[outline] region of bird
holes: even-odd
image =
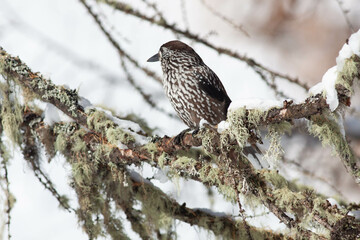
[[[203,119],[208,123],[215,126],[221,121],[226,120],[228,108],[231,102],[231,100],[218,76],[207,66],[199,55],[189,45],[177,40],[173,40],[162,45],[157,53],[146,61],[149,62],[155,62],[160,61],[163,74],[162,84],[166,94],[172,106],[181,120],[189,127],[176,136],[175,140],[178,142],[189,130],[199,131],[200,121]]]

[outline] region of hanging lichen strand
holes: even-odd
[[[354,55],[345,60],[342,70],[338,73],[336,81],[336,88],[344,95],[341,97],[347,101],[345,103],[341,103],[334,113],[327,110],[320,114],[312,116],[309,123],[309,132],[313,135],[319,138],[324,146],[331,146],[333,150],[342,160],[347,169],[355,178],[358,183],[360,183],[360,167],[358,162],[347,142],[343,128],[342,112],[354,92],[352,87],[355,79],[359,79],[360,75],[360,56]]]

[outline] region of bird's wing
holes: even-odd
[[[220,80],[217,76],[210,68],[206,67],[207,68],[198,68],[194,71],[197,81],[198,86],[211,97],[221,102],[225,101],[230,103],[231,101],[228,96]]]

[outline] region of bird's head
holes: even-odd
[[[153,56],[146,61],[149,62],[154,62],[159,61],[162,63],[166,63],[177,62],[181,64],[183,62],[182,59],[186,59],[189,60],[194,63],[195,62],[201,63],[202,61],[200,57],[191,47],[184,43],[180,41],[176,40],[172,41],[170,41],[162,45],[159,50],[158,53]]]

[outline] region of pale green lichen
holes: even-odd
[[[215,140],[216,134],[214,131],[210,131],[212,130],[205,128],[201,133],[202,142],[202,146],[206,154],[210,154],[215,151],[215,147],[213,142],[214,138]]]
[[[94,109],[90,109],[85,112],[88,114],[87,120],[87,124],[90,129],[99,132],[103,133],[111,144],[118,145],[119,143],[126,144],[130,144],[135,143],[135,138],[129,132],[125,131],[119,127],[105,115],[105,113]]]
[[[281,139],[282,135],[286,132],[291,134],[292,125],[288,122],[285,121],[283,122],[271,124],[268,127],[268,132],[265,138],[270,140],[270,144],[268,149],[264,155],[264,159],[268,161],[273,168],[277,168],[277,165],[279,161],[282,157],[284,153],[284,151],[281,144]]]
[[[176,168],[178,170],[186,171],[186,173],[190,175],[194,175],[196,174],[196,170],[195,166],[197,162],[197,160],[196,159],[185,156],[183,156],[178,158],[172,163],[172,165],[171,166]]]
[[[53,131],[56,136],[56,138],[54,146],[55,150],[61,152],[65,151],[69,144],[69,140],[68,137],[73,135],[76,132],[77,128],[77,124],[73,122],[69,122],[71,123],[59,124],[55,124],[53,128]],[[83,140],[81,138],[79,139],[78,139],[77,143],[82,144]],[[75,146],[71,146],[75,148],[73,149],[82,148],[79,146]],[[78,138],[78,133],[77,135],[76,133],[74,138]],[[85,130],[81,130],[83,136]]]
[[[0,94],[2,101],[1,108],[1,112],[0,112],[3,129],[4,132],[12,144],[15,145],[20,144],[21,136],[20,130],[20,126],[23,121],[23,110],[22,106],[18,102],[17,92],[12,83],[8,80],[5,84],[0,82]]]
[[[282,188],[287,187],[289,186],[288,181],[275,170],[261,169],[263,170],[258,170],[258,171],[264,178],[266,182],[271,183],[273,187],[278,188]]]
[[[31,84],[32,88],[37,89],[42,92],[41,99],[48,101],[54,100],[55,99],[60,102],[66,106],[67,106],[67,110],[71,113],[73,117],[77,117],[78,100],[78,96],[76,90],[73,90],[67,89],[63,87],[55,85],[51,80],[47,79],[45,79],[41,76],[37,76],[33,78],[32,77]]]
[[[266,116],[269,110],[265,111],[258,109],[250,109],[248,110],[248,114],[247,116],[248,122],[250,126],[255,128],[256,130],[258,127],[258,125],[261,120]]]
[[[49,80],[44,78],[39,74],[34,74],[29,67],[22,63],[20,59],[16,57],[7,56],[1,61],[0,70],[1,74],[5,76],[14,81],[19,82],[18,76],[17,78],[16,75],[26,77],[26,81],[30,80],[30,84],[31,88],[39,90],[42,94],[40,97],[45,100],[51,100],[55,99],[66,105],[68,109],[72,114],[75,118],[77,115],[77,109],[78,97],[76,91],[67,89],[55,85]],[[29,97],[33,100],[33,93],[31,94],[26,94],[25,98]],[[24,92],[30,92],[24,88]],[[22,82],[21,87],[24,83]]]
[[[242,149],[246,144],[250,135],[249,128],[258,133],[258,124],[266,114],[262,110],[256,109],[247,109],[244,107],[228,112],[227,121],[229,124],[229,128],[224,131],[220,136],[220,140],[222,147],[227,148],[229,142],[234,138],[237,142],[239,147]]]
[[[346,140],[342,134],[338,122],[332,117],[330,113],[326,112],[321,115],[316,115],[312,116],[308,128],[310,133],[316,137],[318,137],[324,146],[332,146],[336,154],[338,154],[342,159],[347,159],[350,165],[356,164],[354,156]]]
[[[30,68],[29,68],[24,64],[22,64],[21,60],[17,57],[12,58],[14,57],[7,56],[3,61],[0,67],[1,74],[5,74],[9,72],[16,72],[23,76],[28,77],[30,72],[31,72]]]
[[[213,185],[217,185],[221,184],[221,181],[219,179],[219,174],[220,170],[216,165],[210,164],[203,164],[203,166],[199,171],[199,177],[203,182],[207,182],[212,184]]]
[[[97,146],[93,154],[93,157],[96,163],[101,162],[105,159],[108,159],[111,153],[114,148],[114,146],[107,144],[102,144]]]
[[[88,187],[88,184],[91,180],[93,172],[93,171],[88,163],[87,165],[86,163],[81,161],[81,159],[77,159],[71,164],[72,170],[72,176],[74,180],[76,183],[77,184],[86,191],[90,192],[90,187]]]
[[[65,151],[66,148],[68,144],[68,142],[65,134],[61,133],[59,133],[56,138],[54,145],[55,151],[57,151],[61,152]]]
[[[302,219],[302,218],[309,210],[304,204],[304,203],[306,199],[304,195],[300,192],[295,192],[291,191],[287,188],[283,188],[279,189],[275,189],[271,192],[275,201],[276,205],[277,206],[289,213],[293,213],[298,219]]]
[[[86,143],[85,143],[83,138],[86,133],[86,130],[84,129],[79,129],[71,135],[70,140],[72,144],[71,145],[71,150],[76,153],[81,152],[86,152],[87,150],[87,148]]]
[[[168,156],[166,152],[164,152],[159,156],[158,161],[158,165],[162,170],[164,167],[164,166],[168,161]]]
[[[313,209],[314,209],[310,215],[311,216],[312,216],[316,213],[318,215],[322,217],[328,221],[330,225],[333,225],[341,219],[347,214],[347,210],[339,208],[334,211],[333,210],[329,210],[329,208],[326,202],[326,200],[319,198],[314,198],[313,203]]]
[[[249,131],[247,127],[245,125],[246,109],[244,108],[239,108],[239,109],[232,111],[231,110],[228,114],[227,119],[230,125],[228,129],[224,131],[232,138],[236,139],[237,142],[240,148],[244,147],[249,137]]]
[[[142,212],[146,217],[146,221],[150,228],[155,229],[168,229],[172,226],[173,220],[171,216],[167,214],[170,210],[168,209],[172,207],[167,205],[165,199],[162,199],[163,195],[162,192],[158,192],[155,188],[151,189],[145,189],[146,194],[136,194],[136,198],[142,202]]]
[[[331,224],[335,224],[339,220],[346,214],[344,210],[336,210],[329,208],[325,197],[315,193],[314,191],[306,187],[301,190],[302,188],[295,184],[287,181],[274,170],[260,170],[259,172],[264,179],[269,185],[271,189],[270,195],[276,205],[281,209],[296,216],[297,220],[301,220],[299,224],[301,227],[306,228],[312,227],[317,233],[321,232],[325,235],[329,234],[328,230],[323,228],[315,219],[315,215],[327,221]]]
[[[237,201],[237,193],[234,189],[234,188],[225,184],[222,184],[217,187],[220,194],[222,194],[227,201],[234,203]]]
[[[235,189],[231,186],[226,185],[228,184],[223,184],[221,180],[219,178],[221,173],[221,169],[217,166],[215,164],[209,163],[205,163],[202,168],[198,171],[199,173],[199,177],[202,181],[202,182],[217,186],[217,190],[224,196],[226,200],[233,202],[235,202],[237,194]]]
[[[354,90],[352,86],[353,82],[356,77],[359,77],[360,67],[360,60],[359,56],[354,55],[348,59],[345,60],[343,68],[337,75],[336,84],[339,84],[349,91],[350,95],[348,96],[351,96],[354,92]]]
[[[155,156],[158,150],[157,147],[156,143],[150,142],[148,143],[141,148],[146,149],[147,152],[151,155],[151,159],[154,160],[155,158]],[[160,160],[161,159],[157,160],[160,161]]]

